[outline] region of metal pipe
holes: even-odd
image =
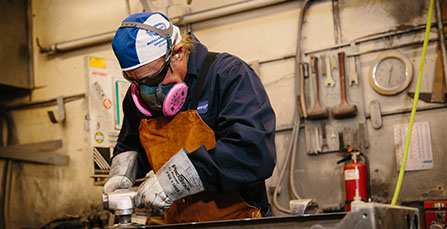
[[[369,35],[354,39],[352,41],[334,45],[327,47],[315,50],[308,51],[304,52],[305,56],[321,52],[333,50],[351,46],[352,43],[357,44],[365,43],[371,41],[377,40],[386,37],[396,36],[404,34],[413,32],[417,32],[421,30],[425,30],[426,24],[422,25],[417,25],[414,27],[410,29],[395,30],[384,32]],[[446,24],[446,21],[442,22]]]
[[[209,10],[193,13],[179,17],[173,18],[173,22],[179,25],[185,25],[207,20],[211,19],[225,16],[240,13],[246,11],[252,10],[273,5],[287,1],[288,0],[250,0],[248,1],[242,2],[229,5]]]
[[[389,111],[381,112],[381,117],[391,116],[395,115],[411,113],[411,106],[410,108],[406,108],[398,109],[394,111]],[[433,110],[446,109],[447,107],[447,105],[443,104],[444,105],[432,105],[424,107],[417,108],[417,111],[415,112],[429,111]],[[371,119],[371,114],[369,113],[365,113],[365,118],[367,119]]]
[[[445,36],[444,26],[443,23],[438,23],[441,22],[442,22],[442,15],[441,8],[442,4],[441,4],[440,0],[435,0],[436,2],[436,7],[437,23],[439,35],[441,43],[440,46],[441,46],[441,50],[443,65],[444,74],[446,86],[447,89],[447,57],[446,53]]]
[[[184,15],[180,17],[171,18],[170,20],[179,25],[185,25],[202,21],[204,21],[216,18],[230,15],[256,9],[273,5],[288,1],[289,0],[251,0],[243,2],[234,4],[213,9],[190,14]],[[59,42],[49,46],[40,48],[40,53],[55,53],[69,51],[82,48],[105,43],[112,41],[115,34],[115,31],[95,35],[64,42]]]
[[[378,52],[395,49],[406,47],[415,46],[419,46],[424,43],[423,39],[422,41],[418,41],[407,43],[402,44],[394,46],[387,47],[374,49],[369,50],[361,52],[352,53],[349,55],[347,55],[347,57],[351,57],[363,55],[373,53]],[[433,42],[438,41],[438,38],[428,39],[429,42]]]
[[[112,41],[115,34],[115,31],[111,31],[113,32],[108,32],[83,38],[73,40],[64,42],[59,42],[47,47],[41,47],[40,50],[41,53],[55,53],[73,50],[100,44],[106,43]]]
[[[381,39],[385,37],[404,34],[406,33],[413,32],[425,29],[425,24],[423,25],[419,25],[411,29],[398,30],[376,33],[378,34],[372,34],[352,40],[355,44],[359,44],[370,41]],[[346,43],[338,44],[328,47],[316,50],[312,50],[304,53],[305,56],[316,53],[338,49],[351,46],[351,41]],[[297,57],[293,53],[282,57],[269,59],[265,60],[260,60],[258,64],[264,64],[279,61]],[[410,46],[416,44],[413,42],[409,44],[403,44],[406,46]],[[428,40],[431,42],[439,40],[437,38]],[[367,54],[362,52],[363,53],[355,53],[354,55],[360,55]],[[391,49],[398,48],[400,47],[393,46]],[[354,54],[349,54],[348,57],[352,56]],[[415,42],[419,44],[424,41],[419,42]],[[367,51],[365,52],[369,53],[372,51]],[[384,51],[383,49],[378,51]],[[444,20],[444,25],[446,22]]]

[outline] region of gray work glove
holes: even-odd
[[[135,151],[127,151],[119,154],[114,157],[112,163],[107,182],[105,183],[103,193],[108,194],[118,189],[128,189],[132,188],[132,187],[135,182],[137,167],[136,162],[138,153]]]
[[[169,209],[172,204],[177,200],[190,195],[203,191],[204,187],[198,173],[187,155],[187,151],[185,149],[181,149],[162,166],[159,171],[155,174],[152,172],[148,179],[139,186],[135,200],[136,206],[140,208],[145,207],[147,208],[154,207],[164,210]]]

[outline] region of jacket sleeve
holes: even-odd
[[[217,124],[213,127],[216,138],[216,147],[208,151],[203,146],[188,155],[198,172],[208,191],[223,191],[236,189],[244,185],[263,180],[271,176],[276,162],[276,152],[274,139],[276,122],[274,113],[265,90],[259,78],[250,66],[239,59],[227,54],[217,63],[214,69],[218,69],[216,75],[217,79],[214,88],[214,95],[218,97],[218,104]]]
[[[141,144],[139,138],[139,132],[138,130],[140,121],[144,116],[138,110],[131,99],[130,86],[123,100],[123,114],[124,112],[123,122],[118,138],[117,143],[114,149],[113,157],[120,153],[128,151],[134,151],[138,152],[137,165],[137,178],[144,177],[149,170],[150,172],[150,166],[148,162],[147,156],[144,149]]]

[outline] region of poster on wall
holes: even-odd
[[[116,60],[87,56],[85,59],[87,84],[88,88],[87,92],[88,102],[89,139],[91,152],[94,160],[94,172],[95,184],[101,184],[107,176],[110,166],[110,159],[112,155],[114,146],[115,146],[122,123],[123,117],[123,113],[121,105],[125,94],[130,84],[122,78],[121,68]]]
[[[433,168],[433,158],[431,137],[430,130],[430,124],[427,120],[422,122],[414,122],[412,130],[411,138],[408,151],[407,162],[406,161],[405,171],[424,170]],[[398,171],[400,170],[402,159],[404,154],[405,144],[409,126],[408,124],[399,124],[393,126],[394,136],[395,148],[397,167]]]

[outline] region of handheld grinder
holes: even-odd
[[[103,194],[103,201],[104,209],[114,212],[115,216],[119,217],[119,224],[131,224],[131,216],[135,211],[135,204],[134,200],[137,192],[130,189],[118,189],[111,193]]]

